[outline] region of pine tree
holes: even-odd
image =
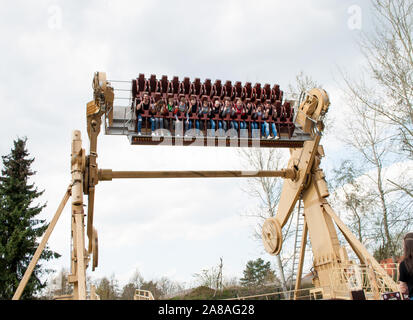
[[[41,196],[44,191],[40,191],[28,179],[37,173],[30,168],[35,158],[30,159],[26,146],[27,139],[18,138],[14,143],[14,147],[9,155],[2,156],[3,166],[0,179],[0,299],[11,299],[31,260],[38,245],[37,241],[43,234],[49,225],[43,221],[36,218],[46,206],[46,204],[34,204],[35,200]],[[46,286],[46,281],[41,281],[41,276],[52,271],[42,267],[39,262],[35,268],[20,299],[32,299],[34,294]],[[46,247],[38,262],[60,257],[58,253],[53,252]]]
[[[275,278],[275,274],[274,270],[272,270],[270,262],[265,262],[263,259],[259,258],[257,259],[248,261],[245,270],[243,271],[244,277],[239,280],[243,286],[255,288],[263,285],[268,282],[273,282]]]

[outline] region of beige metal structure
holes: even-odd
[[[151,292],[152,291],[144,290],[137,289],[135,292],[134,296],[134,300],[155,300]]]
[[[286,169],[278,171],[161,171],[144,172],[140,171],[113,171],[109,169],[98,169],[97,160],[97,141],[103,117],[110,123],[113,116],[114,89],[106,79],[106,73],[97,72],[93,78],[94,100],[87,104],[87,130],[90,143],[89,155],[82,149],[81,131],[74,131],[72,136],[71,167],[72,181],[66,193],[13,298],[19,299],[39,257],[70,195],[72,200],[71,214],[72,220],[71,273],[68,280],[74,285],[73,299],[86,300],[86,270],[91,262],[93,271],[98,265],[98,236],[93,224],[95,187],[99,181],[108,181],[119,178],[171,178],[264,177],[281,177],[285,179],[276,217],[267,220],[264,225],[262,235],[265,248],[270,254],[278,254],[282,247],[282,227],[286,224],[297,201],[301,197],[304,203],[305,221],[295,293],[299,292],[306,243],[308,232],[314,256],[314,268],[316,275],[314,282],[315,287],[323,289],[324,298],[335,298],[339,296],[347,280],[345,277],[335,277],[333,283],[331,276],[337,274],[335,270],[344,268],[350,264],[344,247],[340,246],[334,225],[338,227],[359,258],[362,264],[370,267],[382,287],[394,291],[398,290],[396,283],[392,280],[343,223],[330,207],[326,199],[329,195],[323,172],[319,165],[324,153],[320,141],[323,128],[323,118],[328,109],[329,101],[327,93],[319,89],[312,89],[299,107],[296,123],[306,132],[312,134],[312,140],[304,142],[303,148],[290,149],[291,158]],[[85,218],[83,195],[88,195],[87,208],[86,235],[84,228]],[[97,298],[93,292],[90,298]],[[87,248],[85,236],[88,240]]]
[[[285,180],[281,195],[276,217],[267,219],[263,225],[262,236],[266,251],[273,255],[278,255],[282,247],[282,228],[287,222],[296,204],[297,200],[301,197],[304,203],[304,227],[300,255],[300,259],[297,273],[295,289],[299,290],[307,236],[309,234],[314,259],[313,263],[315,274],[313,283],[316,288],[322,288],[323,297],[327,299],[342,298],[348,298],[348,294],[343,297],[342,288],[348,284],[344,276],[336,277],[332,280],[335,270],[344,270],[350,263],[345,247],[340,245],[334,224],[340,230],[360,261],[363,266],[369,266],[373,272],[370,278],[370,283],[374,282],[377,277],[382,284],[382,290],[393,291],[398,291],[397,285],[374,258],[357,239],[335,213],[327,201],[329,194],[323,171],[319,166],[324,153],[320,141],[323,128],[323,118],[330,104],[326,91],[318,89],[313,89],[308,94],[305,101],[300,105],[296,121],[306,132],[312,133],[313,140],[305,142],[303,148],[289,150],[291,155],[287,169],[295,169],[296,178]]]
[[[335,298],[346,299],[353,299],[351,293],[363,291],[366,300],[376,300],[380,299],[380,294],[387,291],[388,287],[381,276],[369,266],[362,266],[350,263],[346,265],[342,264],[340,268],[332,269],[330,273],[330,282],[327,288],[333,287],[335,291]],[[280,291],[248,296],[240,296],[235,298],[225,299],[228,300],[269,299],[281,300],[287,297],[293,297],[298,300],[314,300],[323,299],[326,295],[323,287],[310,287],[296,290]],[[399,269],[398,265],[390,267],[387,266],[386,271],[391,277],[397,278],[397,276]]]

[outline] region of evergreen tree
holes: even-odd
[[[266,283],[275,281],[275,274],[274,270],[272,270],[270,262],[265,262],[263,259],[259,258],[257,259],[248,261],[245,270],[243,271],[244,277],[240,279],[240,282],[243,286],[256,288],[265,284]]]
[[[35,158],[30,159],[26,146],[27,138],[14,140],[14,147],[9,155],[2,156],[3,166],[0,178],[0,290],[0,299],[11,299],[15,292],[31,260],[38,245],[37,239],[41,237],[49,225],[36,217],[45,208],[46,204],[34,204],[33,202],[42,195],[44,191],[39,191],[34,184],[29,183],[29,178],[37,173],[29,169]],[[46,286],[46,281],[41,281],[41,276],[51,271],[44,268],[39,262],[35,268],[20,299],[32,299],[33,295]],[[50,250],[46,247],[38,261],[47,261],[51,259],[60,257],[60,255]]]

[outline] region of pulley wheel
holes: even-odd
[[[282,235],[281,228],[280,224],[277,219],[273,218],[267,218],[263,225],[262,232],[262,238],[264,246],[266,251],[272,255],[278,255],[281,249],[282,245]]]

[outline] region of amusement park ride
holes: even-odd
[[[327,200],[329,193],[320,162],[325,153],[320,143],[324,127],[323,120],[330,104],[328,94],[323,89],[313,89],[301,96],[296,111],[290,101],[283,101],[283,93],[277,84],[273,86],[247,83],[243,86],[237,81],[234,86],[229,80],[223,85],[219,79],[213,85],[208,78],[202,84],[199,78],[190,83],[189,77],[180,82],[176,76],[170,82],[165,75],[159,80],[153,75],[148,79],[142,74],[132,82],[130,106],[124,107],[114,106],[115,92],[112,81],[106,80],[106,73],[96,72],[93,79],[94,99],[87,104],[87,131],[90,142],[89,154],[83,149],[80,131],[74,131],[72,136],[71,163],[72,179],[60,204],[15,293],[13,300],[19,299],[30,276],[65,205],[71,196],[71,234],[72,238],[71,253],[71,273],[68,278],[74,289],[71,299],[87,300],[86,279],[86,270],[90,263],[93,271],[98,266],[98,236],[93,224],[95,189],[98,182],[121,178],[151,178],[278,177],[285,178],[276,216],[267,219],[263,225],[262,238],[266,251],[272,255],[279,255],[283,244],[282,229],[289,219],[298,200],[304,202],[304,223],[293,299],[299,299],[305,248],[309,236],[313,257],[313,289],[321,293],[323,299],[351,299],[355,291],[362,291],[368,299],[380,299],[382,293],[398,291],[398,285],[357,239],[330,206]],[[113,171],[109,169],[99,169],[97,162],[97,139],[104,120],[105,134],[126,135],[132,145],[178,145],[257,147],[279,147],[290,148],[290,158],[287,168],[277,171]],[[189,137],[164,128],[160,135],[150,135],[150,115],[147,110],[142,113],[142,135],[136,132],[137,119],[135,111],[137,101],[141,101],[143,94],[147,94],[153,103],[161,99],[177,101],[182,98],[195,99],[200,102],[205,100],[210,104],[216,101],[241,99],[243,103],[256,104],[267,101],[276,106],[278,118],[269,121],[274,123],[280,135],[278,140],[260,139],[260,134],[255,138],[250,128],[247,135],[234,135],[217,136],[206,131]],[[338,228],[358,258],[359,264],[349,259],[345,246],[341,245],[335,228]],[[84,222],[85,217],[83,195],[88,195],[87,207],[86,232],[88,243],[86,248]],[[164,117],[173,123],[174,116],[171,112]],[[193,118],[206,123],[207,117]],[[245,120],[248,124],[253,120],[248,116]],[[96,298],[95,293],[91,291],[90,298]],[[261,125],[263,120],[259,117],[256,121]]]

